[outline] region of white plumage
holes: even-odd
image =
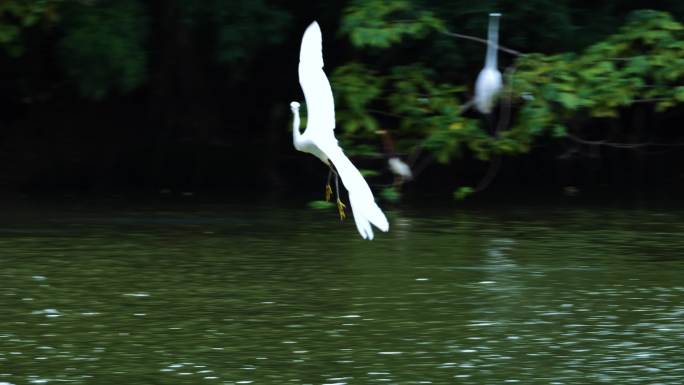
[[[391,171],[396,175],[402,178],[407,181],[412,180],[413,176],[412,172],[409,166],[398,157],[390,157],[388,160],[388,164]]]
[[[293,124],[293,144],[297,150],[315,155],[329,167],[332,162],[348,192],[350,202],[355,223],[360,234],[365,239],[372,240],[374,235],[371,224],[385,232],[389,230],[389,224],[384,214],[376,203],[370,188],[358,170],[347,157],[339,145],[334,135],[335,122],[334,101],[330,85],[323,70],[322,39],[320,28],[315,20],[305,31],[302,40],[298,72],[300,84],[305,96],[307,107],[307,126],[304,133],[300,133],[299,102],[291,102],[291,109],[294,115]]]
[[[502,76],[497,67],[498,37],[498,29],[500,13],[489,13],[488,42],[485,65],[479,74],[475,86],[475,98],[474,102],[477,110],[484,114],[490,114],[493,108],[496,96],[500,91],[502,87]]]

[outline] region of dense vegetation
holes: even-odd
[[[464,197],[473,191],[484,190],[492,181],[524,183],[519,189],[545,186],[568,192],[600,186],[644,188],[681,185],[684,137],[680,134],[684,97],[684,5],[678,1],[617,1],[592,2],[536,0],[522,3],[506,1],[458,2],[357,0],[342,5],[324,1],[312,7],[273,1],[106,0],[10,0],[0,3],[0,59],[3,111],[0,121],[0,181],[7,189],[32,190],[49,188],[84,189],[256,189],[286,191],[303,182],[298,189],[315,193],[325,175],[316,161],[295,154],[290,145],[288,102],[301,96],[295,72],[302,29],[314,18],[323,25],[326,66],[336,97],[340,141],[377,185],[390,183],[378,130],[385,129],[419,175],[404,191],[433,191]],[[474,80],[484,61],[484,44],[471,38],[485,36],[488,11],[502,11],[499,66],[506,79],[497,112],[487,119],[469,108]],[[396,189],[387,188],[384,197],[396,198]]]

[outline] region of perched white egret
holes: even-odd
[[[498,35],[499,20],[501,13],[489,13],[488,41],[485,65],[479,74],[475,86],[475,95],[474,102],[477,110],[484,114],[490,114],[493,108],[496,96],[500,91],[502,87],[502,76],[497,67]]]
[[[412,171],[409,166],[398,157],[397,156],[388,158],[388,165],[391,171],[398,177],[405,181],[410,181],[413,177]]]
[[[388,166],[390,170],[396,177],[400,178],[400,182],[412,180],[413,176],[410,166],[401,159],[396,152],[393,140],[387,130],[382,129],[377,131],[380,136],[381,134],[384,150],[388,158]]]
[[[293,141],[295,149],[314,155],[331,168],[331,173],[335,173],[337,192],[337,204],[341,219],[345,218],[344,207],[339,196],[338,175],[342,180],[343,184],[347,189],[356,226],[362,238],[372,240],[374,235],[371,224],[385,232],[389,230],[389,224],[384,214],[377,205],[370,188],[359,171],[346,156],[334,136],[335,123],[334,100],[330,85],[323,70],[322,37],[319,25],[314,21],[305,31],[302,40],[298,72],[300,84],[304,93],[307,107],[307,126],[304,133],[300,133],[299,102],[291,102],[291,108],[293,115]],[[326,199],[329,199],[331,192],[330,173],[326,187]]]

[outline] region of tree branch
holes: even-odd
[[[487,45],[488,41],[485,39],[480,38],[468,35],[461,34],[452,32],[447,30],[438,30],[439,32],[448,36],[460,38],[477,42]],[[521,52],[513,49],[512,49],[499,45],[495,45],[498,50],[511,54],[515,56],[521,56],[525,54]]]
[[[651,146],[658,147],[679,147],[684,146],[684,142],[672,143],[651,142],[635,143],[629,143],[609,142],[605,140],[596,140],[598,141],[584,139],[570,133],[566,133],[566,137],[576,142],[583,144],[597,146],[602,146],[626,149],[635,149],[643,147],[647,147]]]

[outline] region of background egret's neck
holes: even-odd
[[[488,38],[488,42],[486,58],[485,67],[488,68],[497,68],[498,35],[499,20],[501,15],[500,13],[490,13],[489,18]]]
[[[292,110],[293,114],[293,143],[296,149],[299,149],[299,142],[301,137],[300,128],[300,120],[299,111],[298,109],[294,109]]]

